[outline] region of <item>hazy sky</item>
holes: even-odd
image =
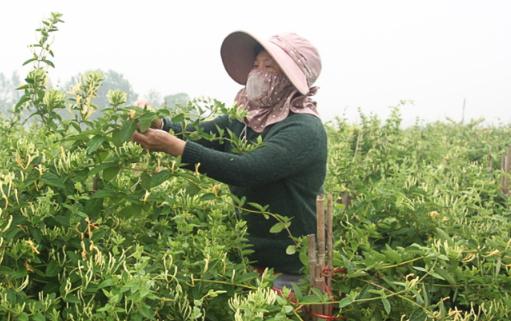
[[[219,54],[221,42],[228,33],[237,30],[246,30],[266,37],[279,32],[291,31],[299,33],[316,45],[322,57],[323,69],[317,84],[321,88],[317,96],[320,111],[325,121],[344,114],[351,120],[357,120],[357,108],[384,116],[388,114],[389,107],[404,99],[416,102],[402,109],[407,124],[417,117],[427,120],[450,118],[460,120],[462,113],[463,100],[466,99],[466,118],[481,117],[494,121],[511,122],[511,1],[434,0],[424,1],[403,0],[347,1],[265,1],[104,1],[92,0],[82,1],[19,0],[2,2],[0,9],[0,71],[9,74],[20,66],[30,55],[27,45],[35,40],[36,34],[34,30],[51,11],[62,12],[64,21],[56,35],[54,45],[56,69],[51,74],[54,83],[66,81],[71,75],[90,69],[114,70],[123,74],[141,95],[153,89],[163,94],[186,92],[193,96],[211,96],[230,103],[239,87],[225,72]]]

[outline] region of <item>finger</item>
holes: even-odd
[[[149,152],[153,151],[152,150],[152,146],[150,142],[150,138],[148,137],[144,134],[138,132],[134,132],[133,136],[132,134],[132,139],[137,143],[145,150]]]
[[[158,129],[148,128],[146,132],[144,134],[146,138],[148,141],[152,139],[154,139],[154,137],[158,137],[154,135],[158,134],[155,132],[159,131]]]
[[[132,136],[132,139],[136,142],[142,145],[145,144],[147,144],[147,139],[145,135],[136,131],[135,131]]]

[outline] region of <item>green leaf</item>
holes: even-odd
[[[113,162],[104,162],[97,165],[88,172],[88,175],[89,177],[94,176],[104,170],[108,168],[117,166],[117,164]]]
[[[439,228],[436,228],[437,235],[440,239],[448,241],[451,240],[451,237],[443,230]]]
[[[285,305],[283,308],[283,310],[287,315],[288,313],[288,315],[292,313],[293,309],[293,306],[289,305]]]
[[[55,68],[55,65],[51,61],[46,59],[42,59],[43,62],[52,67]]]
[[[287,246],[286,250],[286,254],[288,255],[292,255],[296,253],[296,246],[294,245],[290,245],[288,246]]]
[[[267,208],[268,207],[266,207],[254,202],[248,202],[247,205],[249,205],[257,210],[261,212],[266,212]]]
[[[439,275],[450,284],[453,285],[454,285],[457,283],[453,275],[447,271],[445,270],[437,270],[438,274]]]
[[[71,218],[67,215],[56,215],[52,216],[52,218],[56,223],[64,227],[68,227],[69,225],[69,218]]]
[[[43,238],[41,231],[37,229],[33,229],[31,232],[33,238],[36,243],[38,243],[42,242]]]
[[[426,272],[427,274],[428,270],[422,267],[417,266],[413,266],[413,268],[419,271]]]
[[[169,170],[163,170],[165,171],[160,171],[160,172],[152,176],[150,182],[151,187],[155,187],[161,184],[170,178],[172,174],[171,173]]]
[[[421,309],[416,309],[418,310],[413,311],[409,319],[411,321],[423,321],[428,319],[428,317],[425,312]],[[443,302],[441,301],[442,302],[441,304],[443,305]]]
[[[175,116],[171,118],[171,122],[174,123],[180,123],[184,121],[185,117],[186,116],[182,113],[181,113],[177,115],[175,115]]]
[[[145,133],[150,127],[152,122],[156,117],[155,115],[151,113],[152,114],[146,114],[139,118],[138,121],[138,127],[140,132]]]
[[[291,286],[297,300],[300,300],[303,296],[303,294],[299,286],[295,283],[291,283]]]
[[[127,120],[124,124],[123,124],[121,128],[114,131],[112,135],[112,139],[113,143],[117,146],[121,146],[124,142],[128,141],[136,130],[136,126],[135,122]]]
[[[47,277],[53,277],[57,275],[59,270],[59,266],[58,265],[55,261],[52,261],[47,265],[45,273]]]
[[[98,286],[99,289],[106,287],[110,287],[110,286],[114,285],[114,281],[111,279],[106,279],[102,281]]]
[[[211,193],[206,193],[201,196],[201,200],[206,201],[213,200],[217,198],[217,196],[215,194]]]
[[[90,141],[87,148],[87,154],[91,154],[95,152],[103,143],[105,141],[105,137],[101,136],[94,136]]]
[[[24,62],[23,63],[22,65],[24,66],[32,62],[37,60],[38,58],[36,57],[32,57],[34,58],[29,59]]]
[[[316,295],[312,295],[314,294],[310,295],[307,295],[303,296],[301,300],[300,299],[300,304],[306,305],[308,304],[317,302],[321,300],[321,298]]]
[[[299,252],[299,259],[302,264],[306,266],[309,264],[308,251],[308,240],[309,239],[305,238],[302,243],[302,245]]]
[[[65,189],[65,179],[60,177],[57,175],[51,172],[46,172],[41,178],[41,180],[46,184],[55,187],[63,189]]]
[[[389,300],[385,297],[384,296],[381,300],[383,304],[384,309],[387,314],[390,314],[391,310],[391,306]]]
[[[289,224],[287,224],[283,222],[279,222],[277,223],[271,227],[270,232],[270,233],[275,234],[282,232],[287,226]]]
[[[72,303],[72,304],[76,304],[81,302],[79,298],[75,295],[73,294],[69,294],[63,298],[65,302]]]
[[[120,167],[116,166],[108,168],[106,168],[103,172],[103,176],[102,176],[105,181],[108,182],[110,181],[117,176],[120,170]]]
[[[34,315],[33,315],[32,319],[35,321],[46,321],[46,318],[39,312],[37,313]]]
[[[150,306],[144,305],[143,305],[139,307],[137,312],[141,314],[144,318],[144,319],[149,320],[154,318],[154,316],[151,308],[148,307]],[[199,319],[198,317],[197,319]]]
[[[151,179],[152,179],[150,175],[145,172],[141,174],[141,181],[140,183],[143,188],[147,190],[149,190],[151,187]]]
[[[99,190],[92,195],[92,198],[100,198],[98,199],[109,197],[115,196],[117,193],[114,191],[110,190],[106,190],[102,189],[103,190]]]
[[[259,276],[259,274],[254,272],[248,272],[240,275],[236,275],[236,282],[238,283],[242,283],[252,281],[258,278]]]
[[[142,206],[135,204],[133,204],[123,209],[120,213],[121,216],[127,218],[133,217],[135,216],[139,216],[142,211]]]
[[[349,297],[346,297],[340,300],[339,304],[339,308],[341,308],[341,309],[349,305],[353,302],[353,298],[348,296]]]
[[[29,321],[29,317],[27,313],[23,312],[22,312],[17,316],[17,320],[20,321]]]
[[[24,105],[25,103],[31,99],[30,95],[25,95],[23,96],[22,96],[15,106],[15,109],[17,109]]]
[[[102,215],[103,203],[103,198],[91,198],[85,202],[84,210],[88,215],[89,217],[94,218],[100,215]]]
[[[188,183],[185,188],[188,195],[195,195],[199,193],[201,189],[200,188],[200,187],[193,183]]]
[[[445,278],[443,277],[439,274],[435,272],[430,272],[429,274],[433,277],[440,280],[444,280],[445,282]]]

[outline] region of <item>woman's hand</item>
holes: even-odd
[[[164,152],[175,156],[179,156],[183,154],[186,142],[162,130],[149,128],[145,133],[135,132],[132,137],[133,140],[142,146],[145,150],[151,151]]]

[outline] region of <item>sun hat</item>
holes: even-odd
[[[232,79],[240,84],[245,85],[247,80],[248,74],[252,68],[257,52],[257,48],[261,47],[268,52],[273,59],[277,62],[283,72],[300,93],[304,95],[308,94],[311,87],[318,77],[321,70],[321,62],[319,54],[316,48],[307,40],[295,33],[284,33],[272,36],[267,40],[262,39],[245,31],[235,31],[227,36],[224,40],[221,46],[221,56],[225,69]]]

